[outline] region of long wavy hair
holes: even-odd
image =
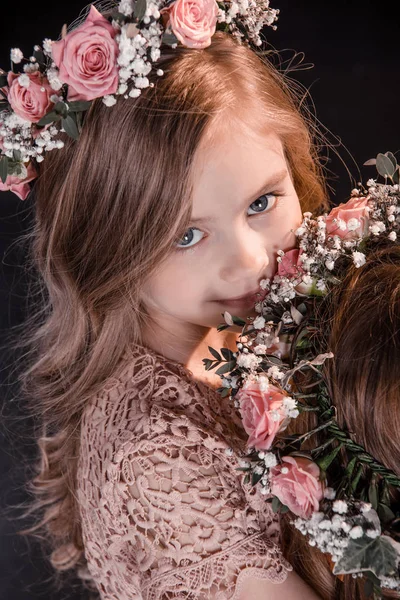
[[[159,65],[165,76],[148,76],[155,85],[144,90],[138,99],[119,97],[114,107],[106,107],[101,100],[94,101],[86,115],[79,141],[74,141],[64,135],[65,147],[48,153],[40,166],[40,174],[34,188],[34,224],[24,239],[29,249],[28,263],[36,277],[36,286],[30,288],[30,317],[25,321],[16,346],[23,349],[23,364],[18,375],[19,389],[35,422],[38,454],[34,459],[28,489],[31,499],[23,515],[35,518],[33,525],[20,531],[22,535],[33,534],[44,540],[44,549],[56,573],[84,570],[85,563],[78,506],[75,493],[81,417],[88,400],[100,390],[105,380],[118,371],[125,349],[141,341],[142,325],[149,316],[139,297],[144,281],[159,268],[178,237],[188,225],[191,210],[192,166],[199,144],[223,128],[241,124],[256,132],[273,131],[279,135],[303,210],[319,211],[327,207],[327,195],[319,150],[320,140],[316,123],[301,91],[286,73],[273,64],[274,51],[257,54],[225,33],[216,32],[208,49],[198,50],[181,47],[163,49]]]
[[[380,242],[373,244],[365,266],[358,268],[352,266],[342,281],[329,296],[320,311],[321,329],[321,343],[334,353],[334,358],[325,365],[332,401],[336,407],[338,423],[349,431],[353,440],[362,446],[380,462],[400,476],[400,380],[399,376],[400,354],[400,244]],[[326,600],[365,600],[364,580],[347,575],[342,580],[332,575],[325,555],[309,545],[305,537],[290,525],[289,518],[285,516],[282,520],[282,526],[285,554],[302,577]],[[295,427],[297,432],[306,431],[313,417],[304,416]],[[400,594],[386,590],[385,597],[400,598]],[[400,493],[392,490],[396,504],[400,499]]]

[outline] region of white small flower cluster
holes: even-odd
[[[308,537],[310,545],[316,547],[324,553],[329,553],[332,557],[332,562],[336,563],[342,558],[351,539],[358,539],[366,535],[371,538],[378,537],[381,533],[378,516],[375,511],[371,510],[371,505],[367,503],[354,502],[350,504],[343,500],[335,500],[331,506],[333,514],[329,519],[329,510],[314,512],[309,519],[296,518],[292,523],[303,534]],[[327,493],[326,498],[334,494]]]
[[[260,35],[261,30],[266,25],[276,29],[275,21],[278,19],[279,9],[273,9],[269,7],[269,0],[265,0],[261,2],[258,0],[234,0],[229,3],[227,10],[219,9],[218,18],[218,22],[228,24],[230,33],[237,39],[242,40],[246,37],[236,23],[238,21],[245,25],[248,39],[256,46],[261,46],[262,42]]]

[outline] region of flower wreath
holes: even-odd
[[[248,438],[246,451],[240,458],[239,470],[245,473],[244,482],[259,486],[275,512],[290,512],[292,524],[308,538],[309,543],[326,553],[335,575],[365,576],[367,594],[381,595],[382,587],[400,591],[400,507],[391,500],[390,488],[400,488],[400,477],[377,461],[363,447],[352,440],[347,430],[338,425],[335,408],[331,401],[322,365],[334,355],[328,351],[316,356],[313,335],[318,328],[314,310],[339,281],[349,264],[360,267],[367,261],[370,241],[384,235],[394,244],[400,232],[400,200],[399,167],[393,154],[388,151],[365,164],[376,164],[379,173],[385,177],[385,185],[370,178],[366,189],[354,189],[350,201],[315,219],[308,212],[296,232],[298,247],[287,252],[278,251],[278,273],[271,279],[260,282],[264,297],[256,304],[257,317],[244,320],[224,312],[225,324],[218,326],[220,331],[234,325],[242,327],[236,353],[224,347],[218,352],[210,347],[213,358],[202,359],[207,370],[216,368],[223,384],[218,390],[224,397],[229,395],[240,413]],[[313,411],[316,417],[316,426],[304,434],[284,435],[288,424],[304,411]],[[318,433],[318,444],[309,451],[302,446]]]
[[[0,71],[0,190],[11,190],[22,199],[26,198],[30,190],[28,183],[38,176],[34,165],[44,160],[43,153],[64,146],[62,139],[57,138],[59,131],[64,131],[74,139],[78,139],[84,116],[94,99],[100,98],[108,106],[115,105],[118,96],[137,98],[145,87],[154,87],[147,77],[160,57],[163,43],[174,48],[180,43],[189,48],[202,49],[208,47],[216,30],[228,32],[241,42],[257,47],[262,45],[261,30],[266,24],[274,28],[280,10],[269,8],[269,0],[158,0],[122,0],[118,3],[111,0],[97,4],[110,15],[107,19],[92,3],[85,20],[67,33],[67,26],[63,27],[61,40],[55,41],[45,38],[42,47],[35,45],[33,54],[23,67],[23,73],[14,72],[14,68],[24,60],[22,51],[16,47],[11,50],[12,71]],[[162,76],[164,70],[157,68],[156,75]]]

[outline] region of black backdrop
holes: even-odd
[[[334,203],[343,202],[356,181],[365,180],[374,175],[374,168],[361,166],[366,160],[388,150],[398,152],[400,144],[399,109],[400,75],[399,67],[400,11],[390,0],[382,0],[378,3],[368,0],[337,0],[329,2],[314,0],[303,2],[279,0],[281,12],[276,33],[267,28],[269,40],[282,53],[283,59],[293,58],[293,49],[305,56],[292,76],[309,89],[315,105],[315,110],[331,148],[324,151],[330,173],[331,198]],[[12,356],[3,351],[1,356],[0,493],[0,512],[3,516],[0,522],[0,600],[27,600],[39,598],[63,600],[83,597],[72,581],[60,592],[55,592],[47,580],[52,572],[41,557],[39,546],[16,537],[14,533],[19,524],[13,516],[4,519],[4,507],[27,498],[21,487],[24,477],[24,459],[34,453],[30,420],[17,421],[25,412],[14,398],[17,393],[14,375],[10,377]],[[17,237],[28,227],[33,212],[30,200],[22,202],[12,194],[2,193],[0,198],[1,304],[1,333],[6,333],[12,325],[19,324],[30,311],[24,302],[27,280],[23,270],[24,252],[13,245]],[[30,56],[34,44],[39,43],[46,37],[56,40],[64,23],[69,23],[77,17],[84,4],[75,0],[60,4],[48,1],[27,4],[18,0],[3,6],[0,42],[0,64],[5,70],[9,69],[9,48],[20,47],[26,56]]]

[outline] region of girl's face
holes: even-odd
[[[195,161],[192,217],[189,227],[177,243],[176,248],[165,261],[157,274],[152,276],[145,286],[143,299],[152,319],[166,327],[174,327],[180,331],[183,325],[208,328],[218,326],[223,320],[224,311],[242,317],[255,314],[253,310],[261,279],[272,276],[276,270],[277,251],[291,249],[295,243],[294,231],[303,219],[298,197],[294,188],[279,138],[273,133],[256,137],[233,127],[231,132],[210,146],[199,149]]]

